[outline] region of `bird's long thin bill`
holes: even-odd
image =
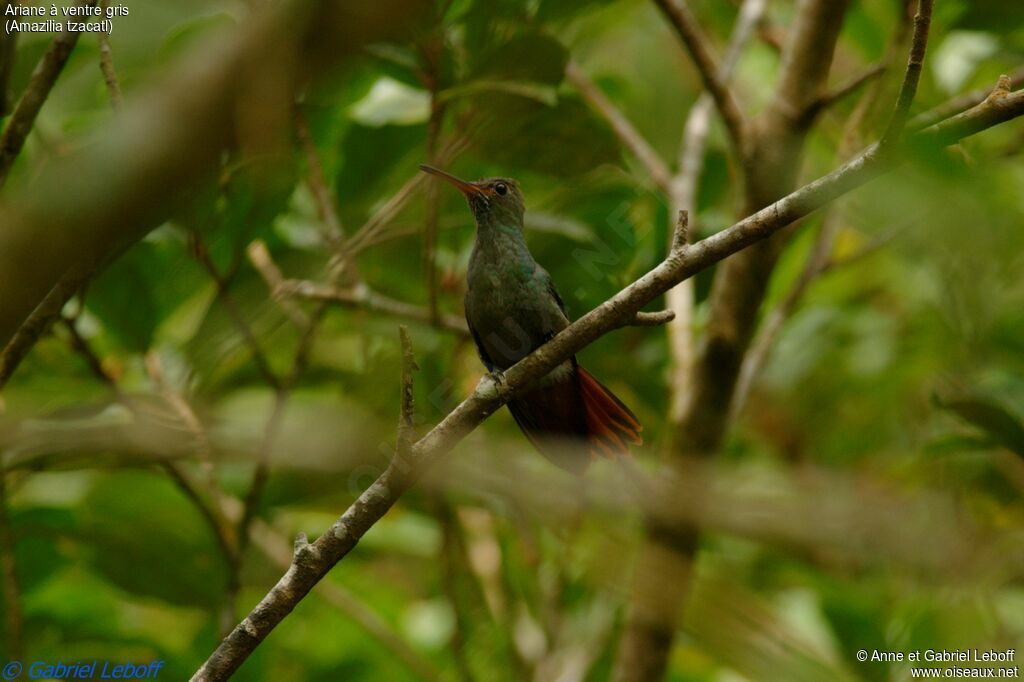
[[[447,172],[432,166],[420,163],[419,168],[424,172],[435,175],[444,179],[459,189],[465,195],[478,194],[482,191],[475,183],[465,181]]]

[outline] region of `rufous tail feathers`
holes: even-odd
[[[584,406],[592,457],[601,456],[611,458],[629,455],[630,444],[637,445],[642,444],[642,426],[630,409],[623,404],[613,393],[582,367],[577,367]]]

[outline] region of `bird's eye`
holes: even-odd
[[[498,194],[503,196],[507,194],[508,186],[504,183],[499,182],[495,185],[494,189]]]

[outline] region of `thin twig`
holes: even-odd
[[[732,93],[721,76],[721,72],[715,62],[705,38],[698,26],[695,18],[682,0],[654,0],[673,26],[690,55],[700,75],[705,87],[712,97],[729,133],[731,141],[737,150],[742,150],[745,134],[745,122],[744,117]]]
[[[414,440],[414,397],[413,372],[419,369],[416,363],[413,349],[408,330],[404,325],[399,325],[399,331],[402,354],[401,373],[401,389],[400,412],[398,428],[398,437],[397,456],[406,457]]]
[[[671,310],[664,310],[655,312],[638,312],[630,324],[631,326],[644,327],[653,327],[666,325],[675,319],[675,312]]]
[[[0,137],[0,186],[4,185],[11,167],[18,156],[34,124],[38,114],[49,95],[79,38],[81,32],[68,28],[55,36],[33,71],[26,89],[19,99]],[[95,6],[98,0],[85,0],[81,5],[89,7]]]
[[[306,181],[313,194],[321,221],[324,240],[333,250],[336,261],[331,268],[333,278],[345,277],[352,281],[359,280],[358,268],[354,256],[346,246],[344,229],[337,206],[336,197],[329,187],[321,158],[316,148],[306,117],[301,108],[297,106],[295,114],[296,131],[306,159],[307,171]]]
[[[282,296],[291,296],[305,299],[322,301],[354,308],[361,308],[427,324],[432,324],[430,311],[426,308],[387,297],[374,291],[363,283],[354,289],[344,289],[303,280],[286,280],[279,286],[279,291]],[[437,328],[468,336],[468,328],[463,318],[453,315],[441,314],[436,323]]]
[[[249,350],[257,369],[267,384],[276,389],[280,386],[281,380],[273,370],[269,360],[262,348],[251,327],[239,309],[230,291],[230,283],[220,272],[198,234],[193,232],[191,236],[193,243],[192,253],[198,262],[202,265],[216,285],[218,299],[241,334],[245,343]]]
[[[901,136],[908,120],[910,109],[915,98],[923,66],[928,40],[934,0],[919,0],[917,11],[914,17],[914,29],[905,73],[894,110],[881,142],[883,148],[890,146]]]
[[[263,240],[254,240],[247,249],[247,254],[250,262],[264,280],[274,299],[296,327],[300,329],[306,329],[310,324],[310,317],[292,299],[282,294],[282,286],[285,281],[283,274],[272,258]]]
[[[912,118],[907,125],[911,131],[917,131],[935,124],[942,120],[949,118],[979,104],[991,95],[991,88],[979,88],[969,92],[956,96]],[[1014,90],[1024,85],[1024,65],[1009,74],[1010,84],[1010,90]]]
[[[99,44],[100,66],[111,102],[112,107],[117,113],[122,109],[123,99],[119,80],[113,62],[113,57],[109,34],[102,30],[98,36]],[[101,0],[100,6],[105,14],[109,6],[109,0]]]
[[[60,316],[64,306],[82,287],[91,277],[94,272],[93,267],[80,264],[64,274],[53,289],[49,292],[18,329],[0,355],[0,390],[4,387],[27,354]]]
[[[827,109],[848,96],[852,94],[874,79],[880,77],[886,70],[888,66],[884,63],[878,63],[868,67],[831,91],[822,95],[814,106],[819,110]]]
[[[211,530],[222,555],[225,559],[228,569],[232,570],[238,560],[237,538],[229,521],[220,511],[218,505],[208,503],[204,498],[197,483],[193,481],[185,469],[177,463],[168,461],[160,465],[179,489],[200,513],[206,523]]]
[[[165,377],[159,356],[154,352],[149,352],[145,358],[145,365],[149,376],[165,401],[178,415],[195,440],[197,457],[206,477],[207,487],[212,490],[217,487],[216,475],[213,460],[213,448],[206,430],[195,411],[183,395],[169,384]]]

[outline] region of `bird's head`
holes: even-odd
[[[475,216],[478,226],[493,225],[502,225],[522,227],[525,210],[524,198],[518,183],[514,179],[498,177],[484,179],[473,182],[465,181],[449,173],[428,165],[420,165],[421,170],[444,179],[462,192]]]

